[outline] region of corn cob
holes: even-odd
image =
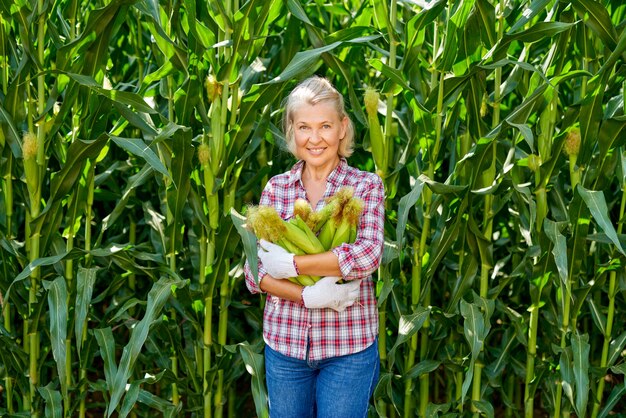
[[[266,206],[253,206],[248,209],[247,223],[249,228],[253,230],[257,237],[277,244],[294,255],[315,254],[322,253],[345,242],[352,243],[356,238],[356,229],[363,206],[361,199],[353,198],[353,189],[349,187],[342,187],[334,195],[327,199],[325,207],[318,212],[313,212],[307,201],[302,199],[297,200],[294,207],[294,217],[288,221],[284,221],[272,207]],[[307,286],[314,284],[321,276],[300,275],[289,279],[292,282]],[[319,236],[314,235],[319,231]]]
[[[325,251],[321,243],[308,227],[307,228],[310,234],[304,231],[299,227],[289,222],[283,222],[286,228],[286,232],[284,238],[290,241],[301,249],[307,254],[315,254],[323,252]]]
[[[375,90],[369,87],[365,92],[364,99],[369,129],[371,149],[376,166],[380,174],[384,179],[387,169],[387,148],[384,134],[378,118],[378,109],[379,93]]]
[[[325,250],[330,250],[337,227],[334,217],[330,217],[324,224],[321,229],[318,236],[319,241],[321,242]]]
[[[326,204],[319,212],[315,212],[310,215],[307,223],[314,233],[318,233],[331,217],[339,217],[345,204],[353,197],[353,188],[349,186],[344,186],[338,190],[335,194],[326,200]]]

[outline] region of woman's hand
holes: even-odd
[[[260,247],[258,251],[258,256],[261,261],[264,268],[273,278],[280,279],[299,276],[294,263],[294,254],[290,253],[281,247],[265,240],[260,240]]]
[[[345,284],[336,284],[342,277],[329,276],[321,278],[315,285],[305,287],[302,292],[302,297],[305,307],[313,309],[326,308],[330,308],[340,312],[353,305],[358,297],[360,292],[361,280],[353,280]]]

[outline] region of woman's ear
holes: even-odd
[[[341,121],[341,129],[342,129],[340,137],[342,141],[344,139],[346,135],[349,122],[349,120],[347,116],[344,116],[342,120]]]

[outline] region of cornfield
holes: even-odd
[[[626,413],[626,268],[625,210],[626,206],[626,3],[613,0],[391,0],[387,1],[173,0],[3,0],[0,6],[0,305],[0,417],[174,416],[207,417],[268,416],[262,356],[262,298],[248,294],[243,281],[244,244],[239,213],[257,202],[268,177],[286,171],[295,162],[285,148],[280,127],[281,100],[300,79],[314,73],[328,77],[344,95],[357,131],[357,149],[349,164],[381,175],[386,189],[386,240],[382,266],[375,278],[379,302],[381,375],[370,410],[370,416],[602,417]]]

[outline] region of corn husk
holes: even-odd
[[[314,254],[322,253],[342,244],[355,242],[358,224],[364,205],[362,200],[354,197],[354,190],[350,187],[343,187],[326,200],[326,205],[320,211],[314,212],[306,200],[298,199],[294,206],[294,216],[288,221],[283,220],[273,207],[267,206],[252,206],[248,208],[246,224],[259,239],[263,239],[276,244],[295,255]],[[321,277],[317,276],[300,275],[289,280],[295,283],[307,286],[315,283]]]

